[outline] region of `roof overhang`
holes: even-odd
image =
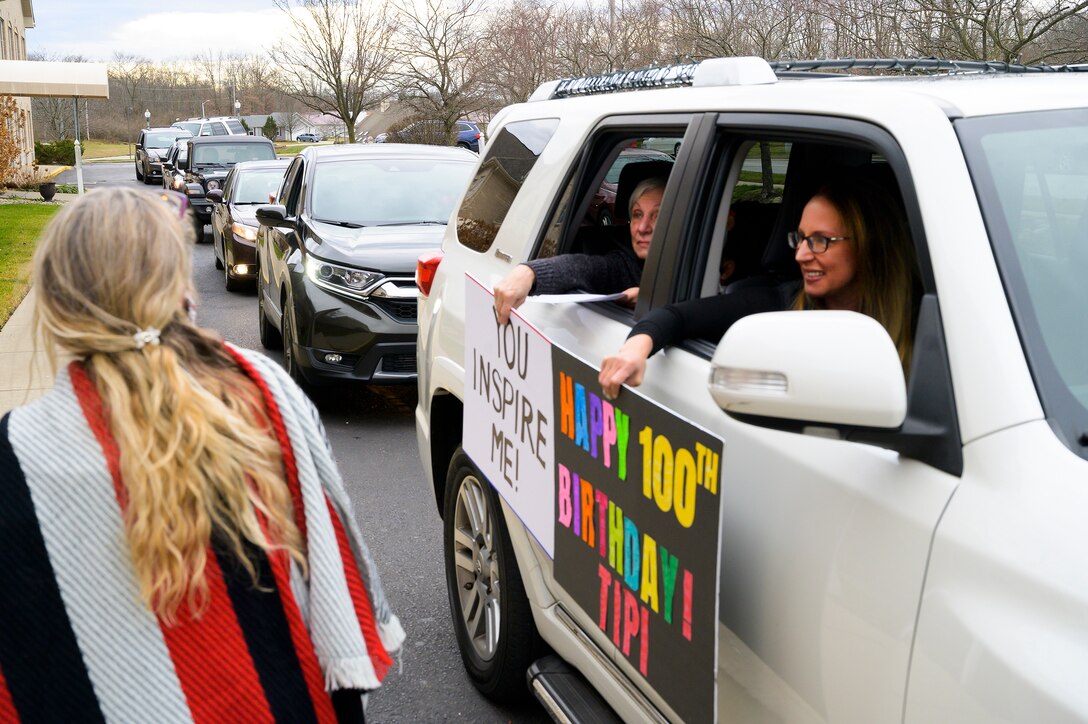
[[[107,99],[109,95],[107,65],[99,63],[57,62],[1,60],[0,65],[0,95],[9,95],[23,97],[77,97]]]
[[[35,22],[33,12],[33,4],[32,0],[22,0],[21,5],[22,5],[22,9],[24,28],[35,28]]]

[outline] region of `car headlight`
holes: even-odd
[[[232,232],[237,236],[248,241],[256,241],[257,228],[243,224],[239,222],[234,222],[232,225]]]
[[[367,296],[362,292],[384,277],[381,273],[337,265],[311,256],[307,256],[304,263],[306,275],[313,282],[319,286],[334,292],[360,297]]]
[[[208,191],[220,189],[220,181],[213,179],[207,181],[206,186]]]

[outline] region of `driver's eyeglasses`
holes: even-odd
[[[156,197],[176,211],[178,215],[179,219],[184,219],[189,206],[188,199],[186,195],[174,190],[163,189],[162,191],[155,192]]]
[[[820,254],[826,252],[831,242],[846,240],[850,238],[845,236],[835,237],[829,237],[818,234],[806,236],[801,236],[799,232],[792,231],[787,233],[787,242],[790,248],[796,250],[800,244],[806,243],[813,254]]]

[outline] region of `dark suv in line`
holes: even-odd
[[[320,377],[378,383],[412,382],[416,375],[417,296],[414,274],[419,254],[438,250],[447,223],[476,165],[477,157],[463,149],[435,146],[354,144],[308,147],[296,156],[288,169],[275,204],[257,207],[257,286],[260,339],[264,347],[283,347],[285,368],[299,381],[315,381]]]
[[[187,138],[192,135],[188,130],[177,127],[165,127],[163,128],[148,128],[142,129],[135,145],[135,171],[136,179],[146,184],[152,184],[157,180],[161,181],[163,174],[162,162],[166,157],[175,141],[182,138]]]
[[[192,210],[198,241],[203,241],[205,225],[211,222],[212,202],[207,197],[207,192],[221,188],[228,172],[237,162],[276,160],[275,147],[270,139],[252,136],[208,136],[189,139],[187,143],[188,153],[188,164],[185,170],[185,188]]]

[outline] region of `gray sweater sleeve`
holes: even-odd
[[[615,250],[603,255],[565,254],[544,259],[532,260],[524,263],[534,271],[535,279],[529,295],[563,293],[578,290],[602,294],[616,293],[640,285],[643,263],[629,250]]]

